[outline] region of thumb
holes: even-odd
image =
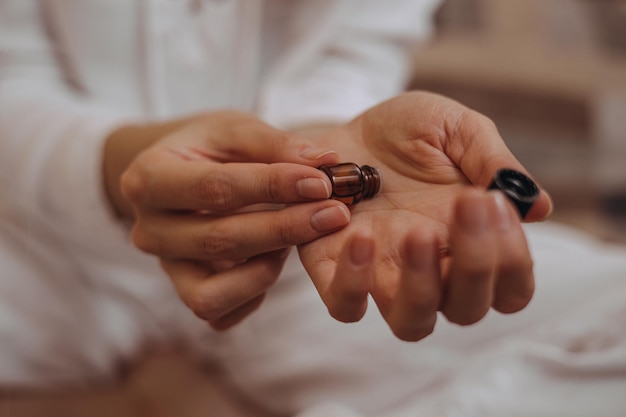
[[[497,171],[504,168],[510,169],[521,172],[536,182],[532,176],[515,157],[508,148],[501,137],[495,125],[491,120],[477,112],[468,109],[457,114],[458,120],[455,121],[455,128],[447,139],[451,143],[447,147],[450,151],[449,157],[456,163],[471,183],[486,189],[491,183]],[[528,222],[539,221],[548,218],[553,209],[553,204],[548,193],[540,187],[540,194],[530,210],[523,219]]]

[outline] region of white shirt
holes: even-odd
[[[440,320],[435,334],[416,345],[396,341],[373,307],[359,324],[349,326],[332,320],[296,262],[291,262],[277,286],[271,290],[262,309],[219,338],[182,305],[154,258],[138,252],[129,242],[127,230],[111,215],[101,185],[101,146],[108,132],[129,120],[149,120],[227,107],[247,110],[280,127],[345,121],[364,109],[402,90],[407,75],[408,43],[428,33],[433,0],[235,0],[211,1],[155,0],[0,0],[0,386],[45,385],[98,379],[115,374],[117,361],[134,356],[148,343],[181,341],[204,351],[224,369],[228,387],[280,416],[315,405],[303,416],[399,416],[618,415],[626,408],[624,371],[626,340],[623,323],[626,288],[624,248],[610,248],[559,227],[529,227],[529,238],[536,262],[537,296],[524,312],[505,318],[492,314],[479,324],[463,330]],[[348,407],[328,405],[326,401],[345,403]]]
[[[127,230],[111,214],[102,188],[101,165],[103,138],[116,127],[128,121],[169,118],[200,111],[229,108],[253,112],[277,127],[345,121],[372,105],[401,91],[407,82],[411,44],[428,34],[435,0],[213,0],[1,0],[0,5],[0,281],[0,358],[14,358],[0,361],[0,382],[20,384],[78,380],[110,373],[112,363],[136,352],[144,343],[164,339],[187,338],[205,326],[184,309],[155,260],[138,252],[129,242]]]

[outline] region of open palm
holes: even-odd
[[[437,311],[442,310],[449,320],[461,324],[470,324],[482,318],[491,306],[503,312],[516,312],[528,303],[533,291],[532,261],[518,216],[501,195],[484,191],[496,171],[504,167],[525,171],[508,149],[489,120],[453,101],[434,94],[415,92],[397,97],[371,109],[349,124],[328,133],[319,139],[323,146],[333,146],[344,160],[379,167],[383,176],[383,187],[378,195],[351,208],[352,217],[349,227],[299,247],[301,259],[333,317],[343,321],[354,321],[361,318],[367,307],[367,294],[372,295],[379,309],[395,334],[405,340],[419,340],[433,331]],[[526,218],[539,221],[550,213],[550,200],[544,191]]]

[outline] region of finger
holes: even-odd
[[[214,274],[207,266],[200,263],[186,261],[162,260],[161,265],[170,277],[180,297],[191,310],[199,317],[211,323],[217,322],[221,318],[266,292],[276,281],[282,269],[288,250],[282,250],[258,256],[229,270]]]
[[[532,176],[514,156],[503,141],[495,125],[491,120],[477,112],[468,109],[461,106],[457,110],[448,113],[449,119],[445,122],[447,139],[445,147],[448,155],[460,168],[466,177],[474,184],[484,188],[488,187],[497,171],[504,168],[512,169],[523,173],[532,179]],[[552,212],[552,201],[545,190],[541,190],[540,195],[529,212],[525,215],[524,221],[538,221],[547,218]]]
[[[266,294],[264,293],[247,302],[233,311],[209,323],[214,330],[221,331],[226,330],[238,324],[260,307],[264,300]]]
[[[133,244],[145,252],[168,258],[204,260],[236,260],[247,258],[278,249],[308,242],[326,234],[340,229],[348,224],[350,219],[350,212],[344,204],[333,200],[327,200],[320,202],[294,205],[278,210],[244,212],[222,217],[201,214],[181,215],[156,213],[140,216],[134,226],[132,233]]]
[[[330,198],[332,184],[324,173],[312,167],[287,163],[266,164],[256,163],[234,163],[222,164],[205,161],[188,161],[170,153],[154,152],[143,157],[141,168],[134,167],[122,176],[122,188],[126,197],[135,204],[153,209],[230,211],[256,203],[296,203]]]
[[[456,205],[454,223],[450,238],[451,256],[448,274],[445,278],[445,285],[444,298],[442,302],[442,312],[452,322],[463,325],[473,324],[485,316],[492,303],[494,282],[496,251],[494,235],[489,217],[490,209],[493,199],[487,193],[476,190],[470,190],[459,198]]]
[[[190,124],[183,130],[177,133],[177,137],[204,138],[211,149],[211,155],[222,162],[262,162],[267,163],[288,162],[316,167],[321,165],[338,163],[339,157],[334,151],[317,147],[310,141],[296,134],[277,129],[259,120],[255,116],[235,111],[219,111],[211,114],[207,117]]]
[[[514,313],[524,308],[531,300],[534,290],[533,261],[519,219],[515,210],[501,192],[493,192],[495,200],[493,217],[496,223],[497,249],[496,284],[494,294],[493,307],[503,313]]]
[[[439,248],[437,240],[434,234],[419,230],[409,232],[401,250],[403,265],[396,296],[391,305],[391,311],[385,318],[393,332],[400,340],[411,341],[420,340],[431,334],[434,329],[441,298],[441,283],[439,265]]]
[[[375,255],[375,242],[373,237],[363,232],[359,232],[352,235],[347,241],[341,253],[334,273],[331,280],[317,281],[318,290],[331,316],[336,319],[343,322],[354,322],[360,320],[367,310],[367,299],[373,278],[373,263]]]

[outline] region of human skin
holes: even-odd
[[[515,210],[497,193],[483,191],[497,169],[505,167],[526,171],[507,149],[492,123],[487,118],[441,96],[425,93],[408,93],[375,107],[348,124],[305,137],[276,130],[250,116],[234,112],[218,112],[167,125],[161,132],[153,126],[122,128],[107,141],[104,163],[106,186],[114,206],[120,214],[134,218],[133,239],[138,248],[158,256],[182,299],[195,313],[219,330],[231,327],[256,309],[279,275],[288,249],[297,244],[303,263],[333,317],[346,322],[359,320],[367,306],[367,294],[371,294],[394,334],[404,340],[418,340],[431,333],[439,309],[450,321],[468,325],[481,319],[491,307],[506,313],[518,311],[530,301],[533,290],[532,260]],[[342,160],[377,166],[383,173],[385,184],[377,197],[348,209],[340,202],[329,200],[330,182],[316,167]],[[544,191],[526,219],[533,221],[548,217],[552,205]],[[125,135],[132,131],[135,138],[148,128],[154,129],[150,137],[130,150]]]
[[[111,205],[120,216],[133,221],[132,239],[138,248],[159,257],[161,265],[170,277],[183,301],[200,317],[219,330],[231,327],[257,308],[263,300],[265,292],[278,277],[290,248],[344,227],[349,221],[350,211],[341,203],[329,199],[331,183],[315,166],[337,163],[338,157],[335,152],[317,147],[305,138],[272,128],[250,115],[232,111],[220,111],[157,124],[123,126],[111,134],[106,141],[103,162],[103,177]],[[262,210],[259,204],[272,204]]]
[[[492,307],[503,313],[517,312],[529,304],[534,288],[532,261],[519,216],[501,192],[485,191],[496,171],[505,167],[528,173],[508,150],[491,120],[450,100],[434,94],[415,92],[397,97],[366,112],[349,124],[324,133],[316,141],[323,146],[333,144],[342,159],[377,166],[383,173],[383,189],[375,198],[363,201],[351,208],[351,223],[343,230],[299,246],[301,259],[332,316],[339,320],[348,322],[360,320],[367,307],[367,295],[371,294],[378,308],[394,333],[402,340],[418,340],[433,332],[438,311],[442,311],[448,320],[465,326],[479,321]],[[526,219],[530,221],[542,220],[550,214],[552,205],[547,194],[543,190]]]

